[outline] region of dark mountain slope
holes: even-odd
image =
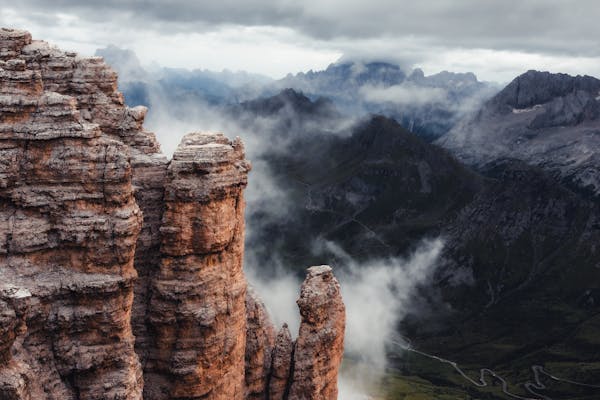
[[[268,206],[248,216],[253,231],[248,243],[267,270],[278,263],[293,270],[305,264],[329,262],[343,269],[344,261],[325,243],[333,243],[359,261],[377,259],[405,254],[422,238],[442,237],[445,242],[443,257],[432,281],[422,287],[415,304],[418,311],[403,322],[400,332],[410,335],[415,345],[432,353],[445,356],[474,369],[485,367],[497,368],[514,383],[529,380],[531,365],[555,362],[554,369],[572,378],[581,371],[572,367],[576,361],[586,368],[586,381],[600,374],[596,364],[598,341],[594,335],[600,310],[600,211],[597,203],[564,186],[545,170],[514,159],[489,163],[477,173],[464,166],[442,149],[424,141],[388,118],[375,116],[337,132],[313,130],[288,142],[286,148],[264,154],[261,161],[268,165],[277,186],[285,195],[279,204],[285,204],[284,211],[273,217]],[[455,385],[461,382],[441,377],[438,369],[418,370],[419,364],[410,373],[432,379],[442,385]]]
[[[319,137],[315,134],[297,138],[289,144],[290,151],[264,155],[279,185],[285,188],[291,208],[283,221],[277,221],[266,232],[277,231],[283,247],[278,254],[285,254],[292,266],[324,259],[324,254],[313,254],[311,241],[305,239],[308,231],[312,236],[334,241],[351,250],[352,255],[361,258],[398,254],[408,248],[417,239],[430,232],[439,232],[439,227],[449,218],[467,204],[479,189],[480,178],[468,171],[442,150],[427,144],[392,120],[382,117],[374,117],[353,127],[348,137],[328,133]],[[258,241],[270,239],[267,237],[255,237]]]

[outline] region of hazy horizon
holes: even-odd
[[[290,73],[324,69],[341,58],[393,61],[408,70],[419,66],[428,75],[443,71],[474,72],[481,81],[506,82],[529,69],[600,76],[599,44],[592,39],[600,33],[594,11],[600,6],[590,1],[580,2],[578,8],[559,1],[509,1],[491,4],[472,0],[438,1],[422,4],[377,0],[368,4],[358,1],[305,2],[301,4],[286,1],[272,2],[257,0],[242,2],[230,0],[212,4],[189,4],[185,2],[144,2],[135,0],[101,2],[65,0],[53,1],[25,0],[0,9],[0,26],[30,30],[34,37],[86,55],[93,55],[96,49],[111,45],[133,50],[145,66],[154,62],[166,67],[194,69],[245,71],[278,79]]]

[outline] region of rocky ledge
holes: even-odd
[[[185,136],[170,162],[162,154],[153,134],[144,130],[145,107],[127,108],[117,88],[117,76],[99,57],[83,58],[33,39],[28,32],[1,28],[0,32],[0,400],[88,399],[336,399],[337,375],[343,351],[345,315],[339,287],[329,267],[311,267],[298,302],[303,321],[295,343],[285,325],[277,334],[261,301],[247,286],[242,268],[244,245],[244,192],[250,167],[239,139],[232,141],[220,134],[193,133]]]

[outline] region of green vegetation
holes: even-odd
[[[382,400],[482,400],[509,399],[510,397],[503,392],[499,381],[487,376],[488,387],[478,387],[469,382],[456,371],[452,366],[420,356],[414,354],[406,355],[412,360],[402,369],[388,369],[379,382],[379,389],[372,391],[373,399]],[[546,376],[542,376],[541,380],[548,388],[540,392],[554,399],[585,400],[597,400],[600,395],[600,389],[582,387],[568,383],[554,381]],[[596,377],[600,376],[600,362],[590,363],[556,362],[544,364],[545,369],[552,374],[561,378],[585,382]],[[533,382],[533,373],[530,367],[520,370],[494,370],[502,377],[513,379],[509,384],[509,392],[525,397],[532,396],[525,391],[523,384],[527,382]],[[477,367],[472,366],[463,370],[474,380],[479,380],[479,371]]]
[[[562,326],[563,329],[548,330],[547,337],[540,336],[540,346],[518,346],[520,339],[514,335],[503,335],[479,342],[484,336],[478,337],[475,331],[471,337],[466,329],[462,340],[475,344],[465,346],[451,354],[446,345],[436,348],[430,342],[428,351],[434,354],[445,353],[444,357],[457,362],[459,367],[474,381],[479,381],[480,368],[491,368],[508,382],[510,392],[522,396],[528,396],[524,384],[530,382],[535,382],[533,365],[541,365],[546,372],[560,379],[556,380],[541,373],[540,380],[547,388],[538,392],[555,399],[584,400],[597,400],[600,396],[600,387],[593,388],[574,384],[566,381],[571,381],[593,385],[600,385],[600,337],[597,333],[600,327],[600,315],[584,316],[574,310],[555,310],[558,320],[565,318],[563,314],[570,314],[582,318],[577,324]],[[478,387],[464,378],[449,364],[413,352],[399,351],[391,356],[393,368],[388,369],[380,382],[380,389],[376,392],[379,399],[436,399],[510,399],[508,395],[504,394],[499,380],[486,376],[487,387]],[[436,338],[442,343],[450,342],[454,344],[455,339]],[[526,338],[528,334],[527,329],[519,330]],[[528,331],[533,336],[541,334]],[[551,320],[547,323],[552,324],[556,320]]]

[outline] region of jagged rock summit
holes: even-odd
[[[293,361],[293,372],[291,381],[289,399],[293,400],[310,399],[328,399],[337,398],[337,390],[336,377],[338,372],[335,366],[341,363],[343,352],[345,309],[341,299],[339,284],[333,275],[331,267],[324,265],[309,268],[307,277],[302,286],[300,297],[297,302],[300,309],[302,319],[298,338],[295,345]]]
[[[500,92],[486,103],[477,113],[465,119],[439,140],[439,144],[449,149],[463,161],[478,166],[504,159],[517,159],[542,168],[573,187],[584,190],[596,196],[600,195],[600,106],[600,80],[589,76],[574,76],[535,71],[529,71],[516,78]]]
[[[338,284],[330,271],[309,272],[299,304],[304,324],[295,344],[285,327],[277,336],[261,301],[247,286],[242,269],[244,238],[244,191],[250,167],[239,139],[231,141],[221,134],[193,133],[185,136],[170,162],[163,156],[153,134],[144,130],[145,107],[126,108],[117,87],[117,76],[99,57],[83,58],[33,39],[27,31],[0,29],[0,400],[90,399],[335,399],[344,335],[344,310]]]
[[[594,103],[589,101],[598,97],[600,90],[600,80],[590,76],[572,76],[561,73],[542,72],[534,70],[530,70],[516,78],[500,92],[491,101],[499,110],[508,113],[514,109],[521,110],[540,105],[553,101],[557,101],[557,98],[566,98],[563,100],[570,100],[571,105],[576,106],[573,102],[578,97],[582,106],[588,104],[593,107]],[[590,118],[595,115],[589,115]]]

